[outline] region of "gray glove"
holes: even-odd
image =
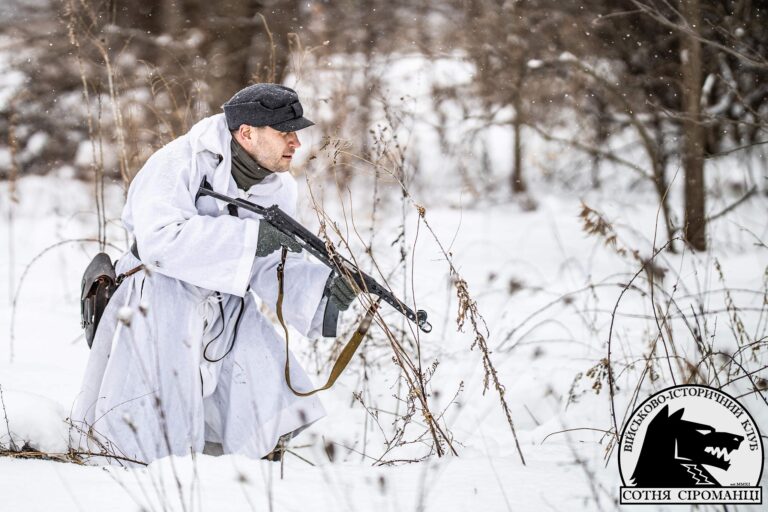
[[[329,301],[335,305],[338,310],[343,311],[347,310],[359,293],[351,284],[346,277],[334,274],[327,283]]]
[[[268,255],[284,246],[291,252],[301,252],[302,246],[292,238],[284,234],[264,220],[260,221],[256,252],[255,255],[259,257],[263,257]]]

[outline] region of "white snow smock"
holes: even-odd
[[[289,172],[275,173],[245,192],[239,190],[231,176],[231,136],[222,113],[200,121],[185,135],[166,145],[150,158],[131,183],[122,220],[136,240],[141,263],[129,252],[117,261],[118,275],[144,263],[148,268],[126,278],[108,304],[96,332],[81,389],[72,412],[73,445],[94,453],[109,453],[125,459],[105,459],[123,465],[126,459],[147,462],[169,455],[183,455],[202,451],[206,442],[221,443],[224,453],[236,453],[259,458],[271,452],[281,435],[300,429],[326,415],[317,397],[298,397],[288,389],[284,375],[285,345],[272,324],[259,310],[262,304],[274,311],[278,288],[276,271],[280,258],[279,250],[266,257],[255,257],[260,220],[257,214],[240,209],[238,218],[230,215],[225,203],[206,196],[194,199],[204,176],[216,191],[267,206],[276,204],[292,217],[295,213],[298,187]],[[286,322],[304,335],[314,335],[321,328],[323,304],[322,293],[331,269],[289,252],[285,272],[283,311]],[[291,354],[291,380],[296,390],[309,390],[313,384]],[[244,303],[233,348],[220,362],[208,362],[203,356],[204,347],[213,340],[206,353],[209,360],[221,358],[231,346],[240,305]]]

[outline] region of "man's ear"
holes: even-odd
[[[246,140],[250,138],[251,132],[251,128],[249,125],[245,124],[241,124],[237,131],[241,139],[246,139]]]

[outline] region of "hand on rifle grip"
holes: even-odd
[[[290,252],[301,252],[302,246],[291,237],[284,234],[264,220],[259,220],[259,230],[257,243],[256,256],[263,257],[268,255],[282,247],[286,247]]]

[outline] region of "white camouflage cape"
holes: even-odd
[[[224,453],[237,453],[259,458],[270,452],[281,435],[300,429],[326,414],[317,397],[299,398],[288,389],[284,378],[285,343],[259,309],[262,302],[274,311],[277,297],[277,270],[279,251],[261,259],[255,256],[259,226],[258,215],[240,210],[239,218],[229,215],[225,203],[204,196],[195,202],[196,192],[204,175],[215,191],[244,198],[263,206],[276,204],[293,217],[297,198],[297,185],[289,173],[275,173],[243,194],[231,177],[230,135],[222,113],[200,121],[186,134],[153,154],[131,184],[122,220],[137,242],[139,255],[148,269],[127,277],[112,298],[100,322],[91,351],[82,386],[72,411],[73,445],[97,453],[106,452],[146,463],[169,454],[182,455],[202,451],[206,441],[221,443]],[[321,297],[330,269],[289,253],[285,273],[284,319],[305,336],[319,331],[325,300]],[[308,389],[313,385],[291,354],[291,379],[295,389]],[[220,359],[232,344],[233,332],[241,307],[241,296],[245,300],[233,350],[220,361],[214,364],[203,359],[203,348],[213,339],[206,354],[209,359]],[[119,259],[117,273],[126,272],[141,263],[129,252]]]

